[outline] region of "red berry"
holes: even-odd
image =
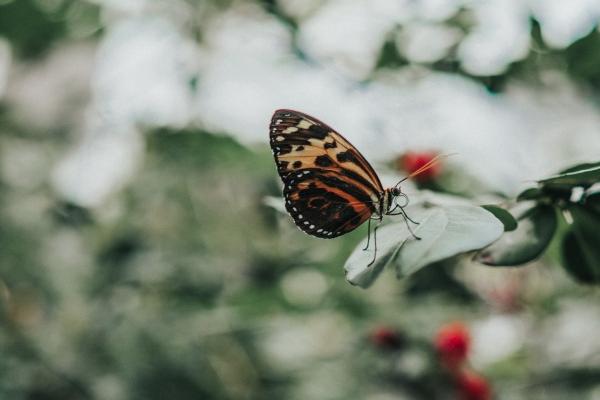
[[[492,398],[491,387],[485,378],[471,371],[465,370],[457,377],[457,386],[460,400],[489,400]]]
[[[435,339],[435,346],[443,364],[450,369],[455,369],[461,365],[465,360],[469,351],[470,345],[470,336],[467,327],[463,324],[459,322],[455,322],[444,325],[440,328]]]
[[[377,347],[381,348],[392,349],[400,347],[402,343],[402,335],[396,330],[392,328],[384,326],[381,326],[376,328],[370,333],[369,338],[371,342]]]
[[[437,153],[432,151],[425,151],[423,152],[406,152],[399,160],[398,166],[409,174],[414,172],[429,162],[435,157],[437,156]],[[437,177],[441,172],[441,167],[439,164],[435,164],[430,168],[415,176],[414,179],[420,182],[424,182],[429,181]]]

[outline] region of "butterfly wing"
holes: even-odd
[[[358,227],[374,213],[380,213],[382,186],[377,174],[359,151],[342,136],[327,125],[312,117],[296,111],[284,110],[276,110],[272,118],[270,128],[270,141],[279,174],[284,184],[284,195],[287,209],[300,229],[311,235],[324,238],[332,238],[346,233]]]

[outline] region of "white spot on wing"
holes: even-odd
[[[309,129],[313,124],[307,120],[303,119],[297,124],[297,128],[304,129]]]

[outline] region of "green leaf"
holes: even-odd
[[[438,206],[430,207],[412,206],[407,211],[411,218],[419,222],[412,230],[421,240],[415,239],[409,231],[405,222],[399,216],[396,222],[383,226],[377,232],[377,259],[369,266],[373,259],[374,243],[372,234],[370,248],[365,251],[366,239],[359,244],[345,264],[346,278],[350,283],[364,288],[370,286],[386,266],[392,264],[396,264],[398,276],[406,276],[429,264],[463,252],[478,249],[497,239],[502,233],[503,227],[500,221],[489,212],[477,206],[454,205],[442,207]]]
[[[576,172],[582,170],[590,169],[591,168],[600,167],[600,162],[595,162],[593,163],[584,163],[573,166],[560,171],[559,174],[563,174],[567,173]]]
[[[549,178],[538,181],[541,185],[558,186],[589,186],[597,182],[600,182],[600,163],[588,163],[573,167],[568,169],[564,172]]]
[[[588,209],[600,215],[600,192],[592,192],[594,193],[589,193],[584,195],[584,206]]]
[[[600,237],[598,233],[600,230],[600,215],[592,210],[577,204],[571,204],[568,209],[573,218],[572,231],[568,233],[563,242],[563,255],[564,265],[567,271],[579,281],[586,283],[600,283]]]
[[[526,263],[535,259],[544,251],[550,242],[556,230],[557,224],[557,219],[555,211],[553,207],[548,205],[521,205],[514,209],[514,213],[517,217],[519,223],[517,229],[511,232],[504,233],[500,239],[477,254],[475,260],[484,264],[492,266],[514,266]]]
[[[402,251],[407,253],[398,257],[395,263],[398,277],[405,276],[419,269],[419,265],[412,260],[419,259],[423,259],[427,252],[433,248],[436,242],[447,228],[449,220],[442,208],[434,208],[426,220],[421,222],[419,226],[415,229],[415,234],[422,239],[418,240],[406,241],[400,244]],[[404,274],[402,270],[401,263],[404,263]]]
[[[562,244],[562,250],[563,266],[568,273],[576,280],[582,283],[592,283],[599,284],[600,280],[597,275],[597,267],[590,263],[585,255],[588,252],[593,251],[593,249],[588,249],[586,243],[579,241],[576,235],[572,230],[565,235]]]
[[[346,277],[349,283],[365,288],[370,286],[383,270],[398,249],[401,242],[409,237],[410,233],[404,223],[393,223],[383,226],[377,230],[377,253],[375,261],[373,263],[375,238],[372,232],[368,250],[363,250],[367,244],[367,238],[362,240],[347,260],[344,266]]]
[[[344,266],[346,279],[349,283],[365,288],[369,287],[375,280],[383,270],[388,263],[391,257],[397,249],[398,241],[404,239],[409,233],[401,224],[396,223],[383,226],[377,231],[377,256],[374,262],[372,263],[374,255],[374,239],[372,236],[369,248],[363,251],[367,243],[367,238],[361,241],[347,260]]]
[[[377,256],[372,265],[368,265],[373,261],[374,253],[374,233],[371,234],[371,242],[369,248],[364,251],[367,241],[367,237],[357,246],[346,262],[344,268],[346,272],[346,279],[352,284],[365,288],[371,285],[381,272],[390,262],[392,258],[405,240],[415,240],[409,231],[405,222],[401,221],[382,226],[377,232]],[[408,210],[410,217],[421,222],[414,231],[419,231],[421,227],[430,226],[436,228],[439,224],[435,224],[435,218],[440,212],[436,209],[426,209],[414,207],[410,207]]]
[[[264,205],[273,209],[283,214],[287,214],[287,211],[285,207],[285,201],[282,197],[272,196],[264,196],[262,200],[263,205]]]
[[[510,212],[505,209],[495,205],[482,205],[481,207],[492,213],[493,215],[501,221],[504,226],[504,231],[512,231],[516,229],[518,225],[517,221]]]
[[[544,196],[544,195],[543,191],[539,188],[530,188],[525,190],[518,195],[516,200],[518,201],[535,200],[539,199]]]
[[[595,212],[593,209],[579,204],[569,204],[568,209],[573,218],[573,227],[576,233],[596,238],[596,237],[600,238],[598,234],[600,231],[600,213]]]
[[[480,207],[474,206],[451,206],[437,209],[443,213],[431,217],[431,222],[437,226],[420,225],[415,233],[423,239],[418,241],[413,240],[405,241],[394,258],[394,262],[397,268],[397,276],[402,277],[411,274],[428,264],[448,258],[461,253],[480,249],[495,241],[502,235],[503,225],[492,213]],[[440,229],[442,233],[436,234]]]

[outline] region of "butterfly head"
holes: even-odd
[[[401,186],[397,185],[390,188],[385,189],[383,200],[383,210],[386,214],[390,214],[397,210],[398,207],[401,208],[408,206],[408,198],[406,194],[402,192],[400,187]],[[400,203],[398,200],[401,198]]]

